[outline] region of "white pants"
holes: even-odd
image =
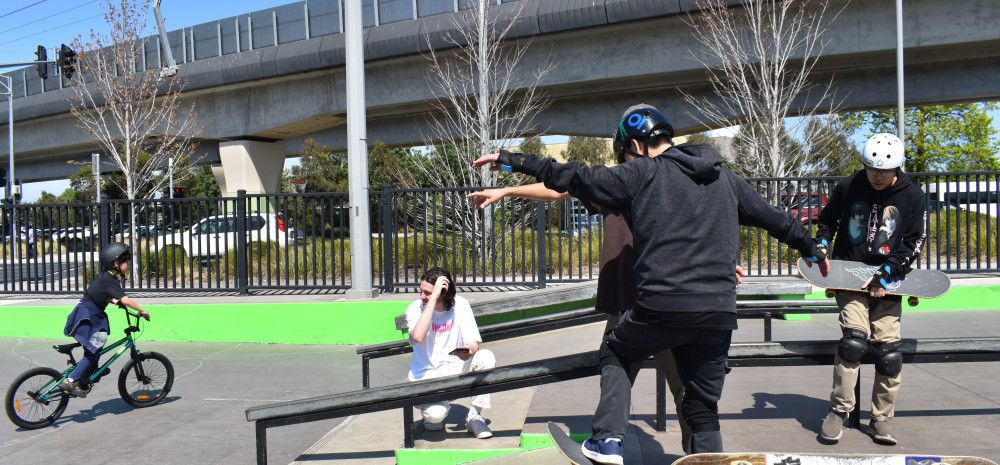
[[[461,364],[456,363],[446,365],[437,369],[426,371],[423,379],[429,379],[491,369],[495,367],[496,363],[495,356],[490,350],[480,349],[468,360]],[[435,403],[425,404],[416,407],[421,410],[424,421],[431,423],[440,423],[444,421],[450,410],[450,402],[443,401]],[[489,394],[475,396],[471,398],[470,404],[480,409],[491,408],[491,398]],[[469,416],[476,416],[475,409],[470,409]]]

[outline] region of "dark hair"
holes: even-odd
[[[441,268],[431,268],[426,271],[421,278],[421,282],[427,282],[434,285],[439,277],[444,276],[450,283],[441,297],[445,310],[453,308],[455,304],[456,288],[452,276],[445,270]]]

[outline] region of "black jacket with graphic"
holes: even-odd
[[[531,155],[502,153],[500,162],[511,166],[515,170],[535,177],[549,188],[623,214],[634,236],[635,270],[638,294],[636,303],[643,308],[658,312],[720,312],[735,313],[736,291],[734,270],[739,258],[739,224],[765,228],[771,235],[810,256],[814,254],[814,244],[805,229],[787,213],[770,205],[743,179],[722,166],[723,158],[708,145],[681,145],[670,149],[655,158],[641,158],[611,167],[598,166],[588,167],[575,162],[559,163],[552,159],[539,159]]]
[[[919,253],[925,238],[926,200],[924,192],[904,172],[899,173],[895,184],[881,191],[873,190],[863,169],[852,176],[845,178],[837,184],[828,203],[820,213],[817,239],[832,241],[833,247],[829,258],[863,262],[870,265],[889,264],[891,273],[897,276],[904,276]]]

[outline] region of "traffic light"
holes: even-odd
[[[77,61],[76,56],[76,52],[66,45],[62,44],[59,50],[57,63],[66,79],[71,79],[76,70],[76,65]]]
[[[0,187],[6,188],[7,182],[7,168],[4,167],[0,167]]]
[[[177,199],[178,198],[185,198],[186,196],[186,188],[184,187],[174,187],[173,190],[173,198]]]
[[[47,51],[45,47],[38,44],[36,52],[36,62],[37,60],[36,67],[37,71],[41,79],[46,79],[48,75]]]

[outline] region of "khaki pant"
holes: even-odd
[[[843,291],[836,294],[837,303],[840,308],[840,324],[843,329],[856,329],[862,331],[877,344],[898,341],[900,337],[900,320],[902,308],[901,302],[871,298],[867,293]],[[851,412],[855,406],[854,389],[859,376],[860,363],[852,363],[841,360],[838,353],[835,362],[831,400],[833,409],[839,412]],[[877,421],[883,421],[893,416],[895,399],[900,389],[901,375],[890,377],[876,372],[873,385],[871,415]]]
[[[664,374],[667,386],[673,398],[676,412],[681,431],[682,439],[682,446],[686,452],[689,446],[691,431],[689,426],[682,416],[682,404],[685,392],[673,354],[670,350],[665,350],[654,355],[657,365]],[[604,334],[606,334],[619,324],[621,315],[609,315],[607,321]]]

